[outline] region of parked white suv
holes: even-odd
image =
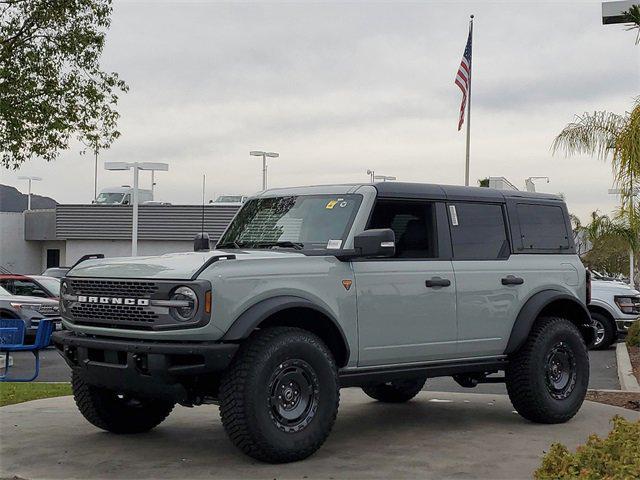
[[[593,345],[592,349],[605,349],[615,342],[619,334],[624,334],[633,322],[637,321],[640,316],[640,292],[634,289],[627,284],[614,280],[598,280],[594,279],[591,283],[591,301],[588,307],[592,318],[597,327],[596,340]]]

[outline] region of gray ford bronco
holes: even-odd
[[[589,379],[588,346],[595,338],[588,310],[589,279],[575,251],[566,206],[558,196],[488,189],[393,182],[389,183],[324,186],[268,190],[246,201],[213,250],[147,257],[88,260],[74,267],[62,282],[61,307],[65,330],[54,334],[55,344],[72,369],[72,384],[77,407],[89,422],[102,429],[121,434],[148,431],[164,421],[176,403],[188,407],[209,403],[218,404],[223,425],[233,443],[246,454],[266,462],[290,462],[308,457],[324,443],[336,419],[340,387],[361,387],[367,395],[381,402],[407,402],[419,393],[429,377],[452,376],[462,387],[473,387],[482,382],[505,382],[514,408],[530,422],[561,423],[573,417],[583,402]]]

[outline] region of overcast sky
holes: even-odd
[[[538,183],[538,191],[565,193],[570,210],[584,218],[591,210],[612,211],[617,200],[607,193],[612,178],[610,165],[589,157],[552,157],[549,147],[554,137],[575,114],[599,109],[623,113],[640,93],[640,47],[634,45],[634,34],[620,25],[601,25],[601,2],[309,2],[251,3],[116,1],[103,59],[104,69],[119,72],[131,88],[120,100],[122,138],[101,155],[101,161],[161,161],[170,163],[170,171],[157,174],[157,199],[178,203],[199,203],[203,172],[207,174],[207,200],[221,193],[253,193],[261,187],[261,159],[247,155],[253,149],[277,150],[281,157],[269,163],[269,186],[286,186],[367,181],[367,168],[408,181],[459,184],[464,180],[465,131],[456,131],[461,94],[453,82],[466,41],[469,14],[475,14],[473,63],[471,181],[488,176],[505,176],[522,190],[526,176],[550,176],[550,184]],[[0,182],[26,189],[18,174],[40,175],[45,179],[33,186],[36,193],[52,196],[61,203],[91,202],[93,195],[93,159],[80,156],[75,146],[50,165],[37,159],[17,172],[0,170]],[[131,183],[129,173],[104,171],[100,166],[98,188]],[[150,184],[146,172],[140,185]]]

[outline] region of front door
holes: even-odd
[[[368,228],[392,228],[396,237],[396,254],[394,258],[378,259],[360,259],[353,261],[357,299],[359,343],[359,366],[369,366],[419,362],[450,358],[455,354],[457,337],[456,304],[456,284],[451,261],[444,203],[398,200],[379,200],[376,205]],[[438,219],[444,219],[443,228],[437,229]]]

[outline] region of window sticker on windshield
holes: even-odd
[[[457,226],[459,225],[458,220],[456,208],[454,205],[450,205],[449,208],[450,210],[451,222],[453,226]]]
[[[338,202],[338,200],[332,200],[327,203],[325,208],[328,209],[333,209],[334,207]]]
[[[336,240],[332,239],[329,239],[326,248],[329,249],[340,249],[342,244],[342,240],[340,239]]]

